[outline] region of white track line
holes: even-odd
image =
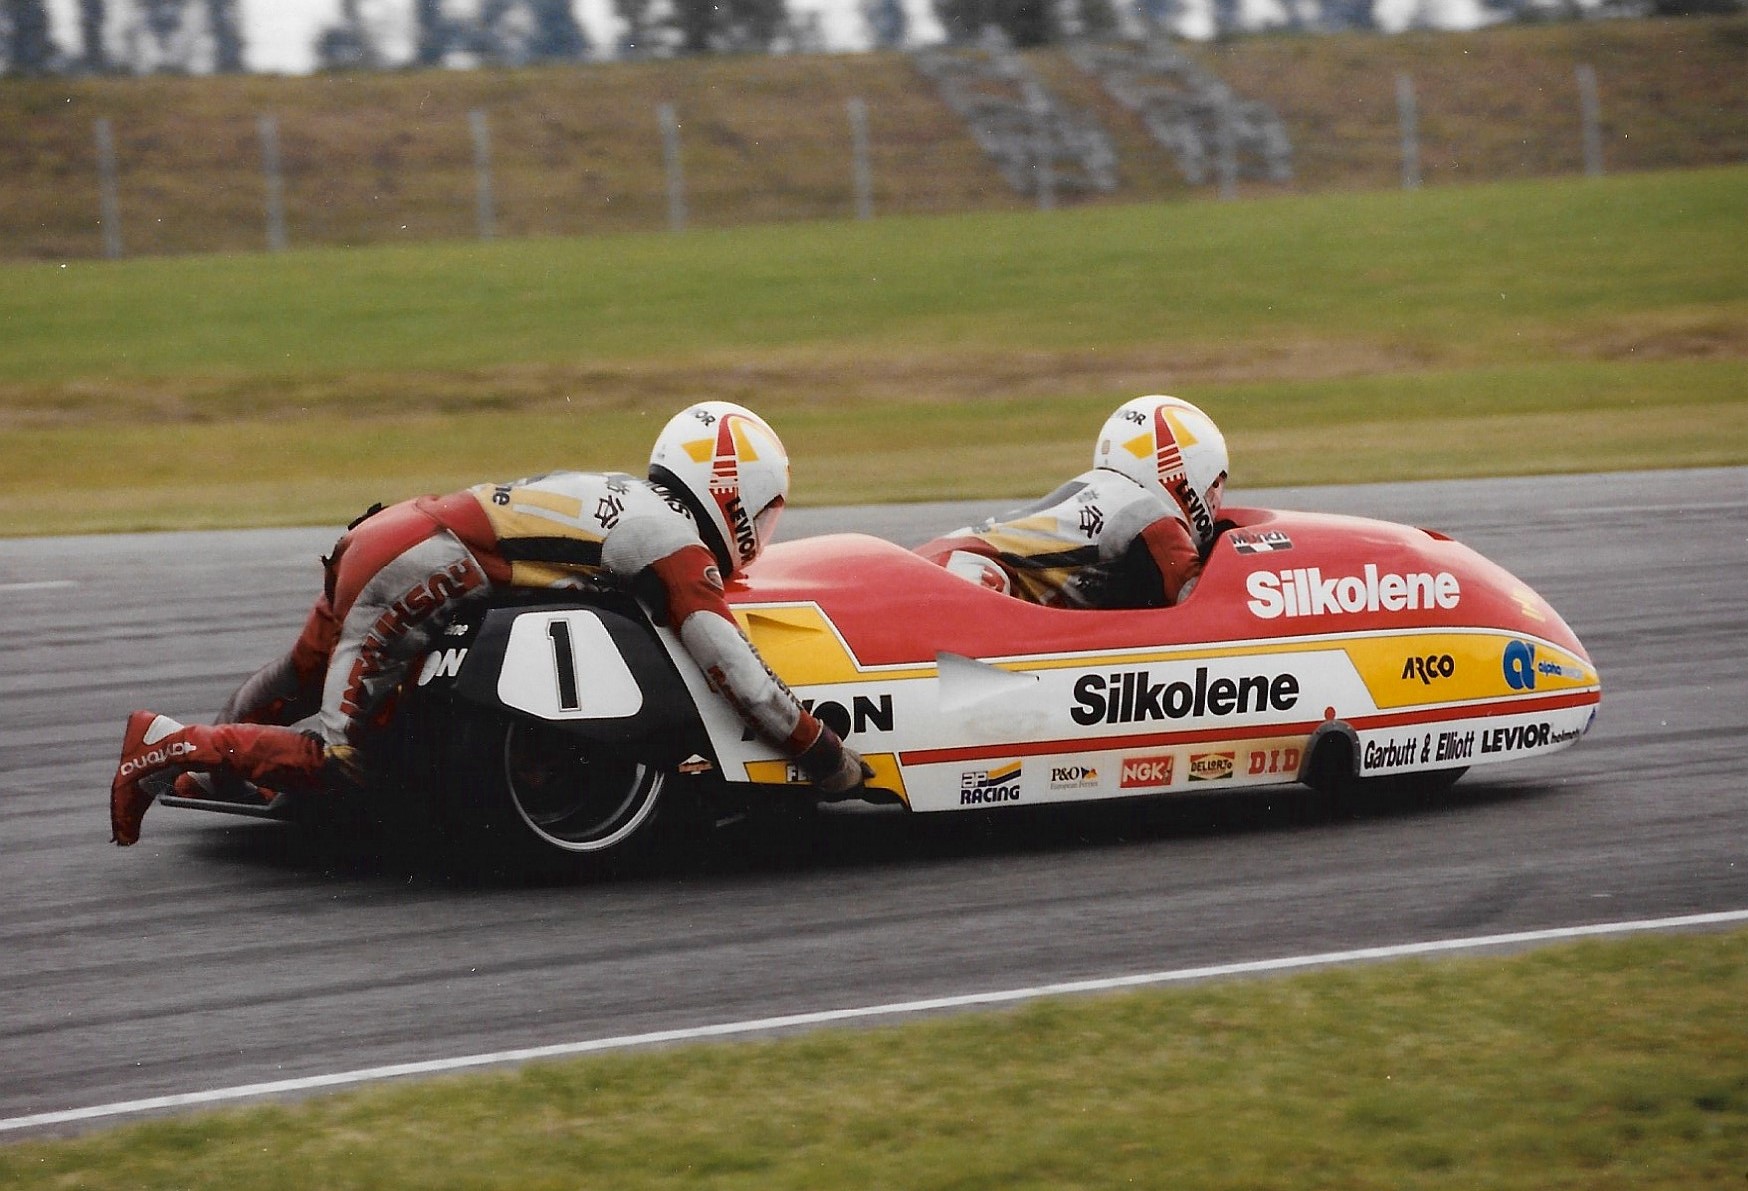
[[[46,580],[42,581],[31,581],[0,583],[0,593],[71,588],[79,585],[76,581],[66,580]]]
[[[168,1095],[0,1120],[0,1133],[173,1108],[219,1103],[411,1076],[433,1074],[652,1045],[694,1041],[867,1019],[1026,1001],[1044,997],[1092,993],[1213,978],[1261,974],[1315,967],[1602,936],[1748,922],[1748,909],[1656,919],[1626,921],[1349,950],[1114,977],[1063,982],[1031,987],[811,1012],[383,1066],[313,1076]]]

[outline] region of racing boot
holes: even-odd
[[[134,711],[128,718],[119,762],[111,792],[112,842],[125,847],[137,842],[141,822],[155,795],[143,786],[144,779],[175,769],[223,773],[262,785],[320,785],[327,752],[319,739],[287,728],[247,724],[187,725],[149,711]]]

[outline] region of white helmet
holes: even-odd
[[[789,489],[789,461],[784,445],[768,424],[745,407],[726,401],[705,401],[690,406],[670,419],[657,437],[650,458],[649,478],[670,491],[688,505],[705,541],[729,575],[741,570],[768,545]]]
[[[1106,420],[1095,448],[1094,467],[1113,470],[1164,496],[1172,507],[1179,510],[1200,545],[1205,548],[1212,539],[1223,498],[1229,459],[1224,437],[1212,419],[1195,405],[1172,396],[1152,395],[1129,400]]]

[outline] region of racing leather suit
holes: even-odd
[[[1186,597],[1201,574],[1202,561],[1183,512],[1125,475],[1097,467],[1083,473],[1032,504],[942,536],[916,549],[918,554],[959,571],[954,554],[971,554],[1000,569],[993,584],[1024,600],[1042,605],[1075,608],[1130,608],[1172,606]]]
[[[683,503],[652,483],[623,474],[560,472],[507,484],[483,484],[448,496],[415,498],[368,514],[347,530],[324,563],[325,584],[290,652],[259,670],[230,699],[217,726],[189,725],[157,743],[162,762],[133,770],[133,777],[172,766],[282,789],[356,785],[363,779],[359,750],[392,714],[394,697],[409,673],[465,607],[500,587],[573,588],[603,581],[624,583],[657,605],[693,659],[756,735],[792,760],[829,793],[842,793],[860,779],[860,760],[771,673],[737,625],[725,600],[720,560],[704,544]],[[133,843],[147,798],[127,825],[117,818],[123,779],[119,772],[111,803],[117,842]],[[319,714],[319,738],[284,726],[311,714]]]

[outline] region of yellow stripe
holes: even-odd
[[[908,794],[903,779],[901,766],[896,755],[891,753],[863,754],[863,759],[875,773],[867,782],[868,787],[893,793],[909,804]],[[750,761],[746,765],[749,780],[759,784],[772,785],[807,785],[808,781],[790,762],[779,760]]]

